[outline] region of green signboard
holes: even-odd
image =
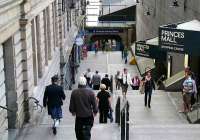
[[[166,52],[162,51],[161,50],[157,45],[146,44],[144,41],[138,41],[137,43],[136,41],[135,50],[135,55],[143,57],[157,59],[162,60],[166,60]]]

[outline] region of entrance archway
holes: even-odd
[[[100,50],[113,51],[119,51],[123,50],[124,46],[124,44],[121,37],[119,35],[115,35],[109,34],[111,35],[93,35],[89,38],[88,39],[88,49],[89,51],[93,50],[93,46],[95,43],[98,44]]]

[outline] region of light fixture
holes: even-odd
[[[178,0],[173,0],[173,2],[172,6],[175,7],[179,7],[179,5]]]

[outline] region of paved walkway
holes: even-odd
[[[161,91],[156,91],[152,98],[152,108],[150,109],[144,107],[144,97],[137,91],[129,90],[127,98],[130,102],[130,140],[176,140],[195,140],[199,139],[200,135],[200,125],[189,125],[185,119],[178,114],[176,109],[174,105],[171,101],[169,97],[165,92]],[[74,119],[71,115],[68,110],[70,95],[71,91],[66,91],[67,98],[65,102],[63,107],[64,117],[58,129],[58,133],[55,137],[52,133],[51,127],[52,121],[45,111],[44,116],[37,125],[28,125],[23,131],[17,140],[41,140],[45,139],[50,140],[75,140],[74,125]],[[97,70],[102,73],[115,74],[117,70],[121,70],[125,67],[128,68],[132,76],[138,74],[136,66],[125,65],[121,58],[121,52],[113,52],[103,53],[99,52],[96,56],[92,51],[89,55],[87,60],[82,61],[80,66],[78,75],[81,75],[88,67],[93,71]],[[113,123],[103,124],[98,124],[98,115],[95,119],[95,123],[92,132],[92,140],[120,140],[120,131],[117,125]],[[118,96],[121,96],[121,91],[114,91],[113,102],[113,107],[115,103]],[[76,87],[77,85],[73,86]]]

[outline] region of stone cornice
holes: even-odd
[[[2,5],[2,7],[0,7],[0,14],[3,13],[8,10],[14,8],[12,7],[20,6],[20,4],[24,1],[22,0],[14,0],[16,1],[12,1],[6,4]]]

